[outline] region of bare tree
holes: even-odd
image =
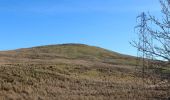
[[[138,32],[142,34],[138,34],[139,41],[133,41],[132,45],[138,49],[140,51],[145,53],[145,55],[151,54],[152,55],[156,58],[163,59],[169,62],[170,64],[170,0],[160,0],[161,7],[161,11],[162,15],[163,15],[161,20],[157,19],[156,17],[149,14],[145,15],[147,14],[143,13],[139,16],[137,17],[141,17],[141,24],[138,25],[134,28],[139,28]],[[141,44],[141,40],[142,38],[142,42]],[[147,59],[147,56],[146,57]]]

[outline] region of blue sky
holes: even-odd
[[[53,44],[70,43],[80,43],[102,47],[107,49],[126,54],[135,55],[136,51],[128,42],[135,38],[134,27],[136,24],[136,16],[143,11],[149,11],[153,14],[159,14],[160,10],[159,0],[0,0],[0,50],[7,50],[19,48],[23,48],[36,46],[43,45]]]

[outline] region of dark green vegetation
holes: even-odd
[[[27,49],[21,49],[13,51],[8,51],[0,52],[0,99],[9,100],[67,100],[121,100],[126,99],[130,100],[137,99],[135,100],[156,99],[166,99],[170,94],[170,88],[168,80],[164,79],[162,82],[157,75],[151,74],[147,77],[143,79],[141,74],[139,70],[135,70],[136,66],[136,58],[128,55],[124,55],[99,48],[80,44],[65,44],[63,45],[55,45],[38,47]],[[169,68],[164,71],[168,72]]]

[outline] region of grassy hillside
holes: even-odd
[[[135,61],[136,63],[135,57],[124,55],[96,47],[79,44],[64,44],[62,45],[55,45],[36,47],[25,49],[21,49],[10,51],[4,51],[0,52],[0,100],[64,100],[144,100],[167,99],[170,95],[170,84],[168,80],[161,80],[157,75],[149,74],[143,79],[140,70],[136,70]]]
[[[82,44],[63,44],[59,45],[54,45],[44,46],[36,47],[25,49],[20,49],[13,51],[4,52],[0,52],[0,56],[1,55],[9,57],[20,58],[37,59],[48,59],[46,60],[59,58],[68,59],[77,59],[93,61],[98,61],[107,63],[118,64],[132,65],[136,65],[136,61],[135,57],[124,55],[114,52],[102,48],[91,46],[90,46]]]

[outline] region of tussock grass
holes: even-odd
[[[58,64],[51,65],[31,64],[16,64],[12,65],[1,65],[0,70],[0,98],[10,99],[14,99],[14,98],[18,99],[35,100],[41,99],[45,100],[49,99],[50,100],[54,99],[85,100],[101,100],[124,99],[139,99],[144,100],[149,98],[154,100],[156,98],[166,97],[169,95],[167,91],[169,91],[167,86],[166,88],[157,90],[157,88],[150,88],[148,89],[144,86],[149,86],[154,83],[148,78],[144,85],[142,80],[140,77],[136,77],[130,72],[125,73],[120,71],[113,67],[109,69],[96,66],[90,67],[82,66],[78,65]],[[159,81],[159,79],[156,80]]]

